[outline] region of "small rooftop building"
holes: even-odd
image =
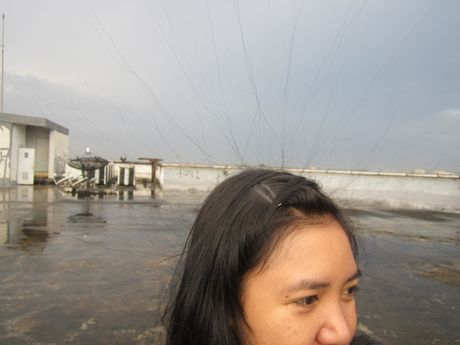
[[[0,113],[0,185],[21,184],[33,184],[34,181],[41,180],[48,180],[52,178],[54,174],[64,174],[68,155],[69,142],[68,138],[69,130],[66,128],[44,118],[4,113]]]

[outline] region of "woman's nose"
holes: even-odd
[[[339,307],[335,308],[335,312],[327,316],[327,319],[323,325],[319,330],[317,336],[317,341],[322,345],[349,345],[355,333],[356,329],[356,312],[351,313]]]

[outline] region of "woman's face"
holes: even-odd
[[[354,294],[358,281],[359,272],[345,232],[337,222],[333,221],[324,224],[300,226],[281,240],[271,255],[267,263],[260,272],[250,273],[243,283],[241,301],[247,324],[241,327],[241,334],[244,345],[297,345],[328,344],[341,345],[350,343],[355,333],[357,320]]]

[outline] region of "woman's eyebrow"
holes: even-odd
[[[330,283],[324,282],[316,281],[305,279],[301,279],[283,290],[283,293],[290,293],[303,290],[319,290],[330,286]]]
[[[362,276],[362,273],[358,268],[357,271],[346,280],[346,282],[349,282],[359,278]]]
[[[285,289],[283,289],[283,293],[291,293],[296,291],[307,290],[318,290],[329,287],[331,283],[312,280],[304,279],[300,279],[300,280],[289,286]],[[362,275],[361,271],[359,269],[354,273],[350,276],[350,277],[346,279],[345,283],[347,283],[354,280],[358,278]]]

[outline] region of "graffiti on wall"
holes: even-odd
[[[179,176],[184,177],[188,177],[194,179],[200,179],[199,172],[199,170],[197,169],[184,168],[180,168],[179,171]]]
[[[0,164],[4,164],[4,162],[6,162],[8,158],[9,154],[9,150],[7,149],[0,149]]]
[[[54,167],[54,173],[60,175],[60,174],[64,174],[65,172],[67,160],[68,160],[66,155],[63,155],[59,156],[59,154],[58,150],[55,150]]]
[[[0,149],[0,178],[8,178],[9,176],[8,162],[9,156],[9,149],[6,149],[2,148],[4,149]]]

